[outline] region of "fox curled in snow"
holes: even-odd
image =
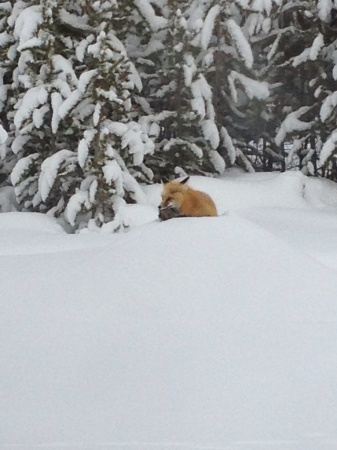
[[[159,207],[159,218],[162,220],[166,220],[178,217],[193,217],[218,216],[216,207],[213,201],[209,195],[203,192],[190,188],[187,184],[189,177],[187,177],[180,182],[176,181],[172,181],[165,184],[163,190],[162,197],[162,201]]]

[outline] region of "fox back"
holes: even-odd
[[[180,182],[174,181],[165,184],[162,195],[162,201],[160,207],[160,217],[164,220],[168,218],[183,216],[190,217],[217,216],[217,210],[213,201],[209,195],[203,192],[190,188],[186,183],[189,177],[188,177]],[[171,213],[165,213],[165,211],[171,211]]]

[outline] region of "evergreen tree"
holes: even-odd
[[[23,10],[15,21],[23,24],[20,30],[25,29],[26,20],[30,21],[30,35],[21,43],[22,32],[18,34],[16,50],[19,56],[15,86],[19,100],[15,106],[14,124],[16,137],[22,145],[19,151],[19,159],[11,175],[19,201],[24,202],[25,208],[48,212],[58,215],[64,214],[69,223],[77,228],[84,226],[92,219],[99,225],[113,219],[124,200],[133,201],[143,201],[142,192],[136,180],[141,174],[148,173],[143,165],[144,154],[153,151],[153,145],[138,123],[138,113],[133,101],[134,93],[141,90],[141,81],[134,66],[129,59],[122,43],[116,36],[114,28],[121,24],[119,5],[116,1],[93,2],[85,1],[80,2],[44,0]],[[117,221],[116,228],[123,225]]]
[[[63,98],[70,94],[71,90],[78,82],[72,63],[73,41],[63,28],[68,29],[60,16],[64,10],[61,2],[50,0],[44,0],[26,6],[15,19],[14,34],[16,40],[14,48],[17,66],[13,72],[13,96],[16,101],[8,117],[13,117],[12,144],[11,149],[18,156],[18,161],[12,172],[11,177],[19,201],[25,209],[45,212],[58,205],[64,205],[67,197],[76,183],[76,159],[65,133],[61,131],[56,134],[57,129],[54,123],[58,120],[55,112],[56,98]],[[45,162],[46,160],[51,162],[48,168]],[[68,135],[73,134],[70,129]],[[67,130],[67,125],[63,130]],[[71,17],[70,13],[67,20]]]
[[[6,130],[6,140],[4,137],[5,133],[2,133],[0,148],[0,185],[10,183],[9,176],[16,162],[16,156],[10,150],[12,139],[8,138],[7,132],[10,130],[12,121],[8,114],[13,104],[13,98],[11,88],[13,73],[16,66],[15,58],[12,49],[15,41],[14,36],[14,19],[22,8],[24,7],[23,2],[14,2],[14,6],[10,1],[0,4],[0,91],[0,122],[2,125],[2,129]]]
[[[66,210],[66,215],[70,223],[74,223],[76,215],[83,209],[90,211],[90,217],[95,219],[96,223],[103,223],[113,219],[124,199],[130,202],[145,202],[144,195],[136,180],[146,177],[148,173],[144,164],[144,156],[153,151],[153,144],[138,122],[138,106],[134,101],[134,97],[142,88],[141,81],[133,64],[128,57],[123,44],[114,34],[115,17],[120,24],[120,10],[115,2],[105,2],[95,13],[90,15],[89,22],[98,32],[90,37],[90,44],[85,48],[82,57],[85,69],[81,75],[86,84],[84,102],[76,107],[77,122],[81,124],[82,136],[77,149],[78,162],[83,172],[83,180],[80,187],[70,200]],[[116,218],[114,227],[124,226]],[[61,117],[65,116],[62,110]]]
[[[124,228],[123,209],[126,203],[145,201],[140,184],[186,174],[222,174],[226,168],[236,164],[249,171],[299,169],[306,173],[337,179],[337,92],[335,87],[337,58],[336,9],[334,2],[325,0],[286,2],[281,0],[114,0],[20,0],[0,3],[0,183],[8,183],[9,173],[22,209],[45,212],[66,218],[75,229],[111,222],[110,229]]]
[[[320,0],[315,3],[302,1],[292,5],[284,3],[278,12],[273,23],[273,35],[270,53],[275,63],[267,75],[271,83],[275,85],[274,96],[274,110],[272,123],[275,128],[274,137],[271,141],[277,153],[284,153],[285,161],[284,168],[298,168],[306,174],[321,175],[337,179],[337,173],[333,158],[335,121],[334,85],[337,74],[335,69],[337,44],[334,20],[335,15],[333,3]],[[321,154],[322,145],[326,141],[324,149]]]
[[[144,49],[144,55],[149,62],[141,73],[149,106],[149,113],[142,121],[147,123],[149,133],[156,138],[156,145],[155,154],[145,159],[158,178],[171,177],[174,173],[180,175],[187,173],[222,173],[224,169],[224,161],[217,151],[219,143],[219,133],[215,123],[215,114],[212,102],[212,91],[201,70],[197,66],[196,59],[200,51],[193,43],[198,32],[193,23],[187,20],[191,11],[189,5],[185,2],[171,0],[166,3],[164,8],[157,10],[161,15],[153,17],[145,14],[141,7],[140,11],[148,21],[150,28],[155,30],[148,44]],[[162,19],[157,23],[158,18]]]

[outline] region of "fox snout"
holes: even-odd
[[[162,205],[162,204],[158,206],[159,214],[159,218],[162,220],[166,220],[177,217],[181,217],[182,215],[178,206],[177,205],[172,203],[173,204]]]

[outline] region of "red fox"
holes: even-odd
[[[217,216],[217,210],[213,201],[209,195],[203,192],[191,188],[186,184],[190,177],[188,177],[179,182],[172,181],[165,184],[162,195],[162,201],[159,207],[159,216],[161,220],[165,220],[177,217],[192,217]]]

